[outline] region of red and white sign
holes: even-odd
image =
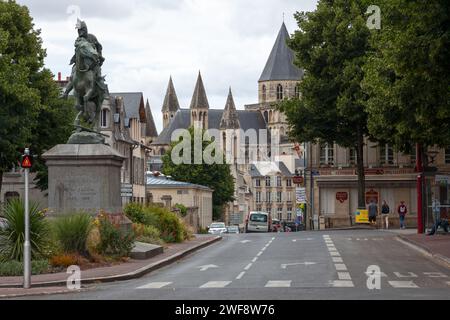
[[[336,192],[336,200],[337,200],[341,203],[346,202],[344,201],[348,200],[348,193],[346,192]]]

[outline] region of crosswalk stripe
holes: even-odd
[[[168,285],[172,283],[173,282],[152,282],[145,285],[136,288],[139,289],[158,289]]]
[[[332,286],[335,287],[354,287],[353,281],[349,280],[335,280],[332,282]]]
[[[442,273],[438,272],[424,272],[424,274],[431,278],[447,278],[448,276]]]
[[[376,273],[365,272],[366,276],[373,276],[377,275],[376,276],[380,275],[382,277],[387,277],[387,276],[384,272]]]
[[[346,265],[344,264],[335,264],[335,266],[336,270],[341,271],[346,271],[347,269]]]
[[[344,260],[340,257],[332,257],[333,262],[337,263],[336,262],[342,263],[343,261]]]
[[[388,282],[392,287],[397,288],[420,288],[412,281],[388,281]]]
[[[349,272],[338,272],[338,276],[339,280],[351,280],[351,277]]]
[[[329,252],[331,256],[339,256],[341,255],[337,252],[332,251],[330,252]]]
[[[199,287],[202,288],[222,288],[226,286],[232,282],[230,281],[211,281],[207,282]]]
[[[281,281],[277,280],[278,281],[271,280],[266,283],[265,287],[290,287],[292,281],[290,280],[285,281]]]

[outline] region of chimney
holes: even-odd
[[[58,72],[58,81],[61,81],[61,72]]]

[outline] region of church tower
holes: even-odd
[[[202,79],[200,72],[199,72],[197,80],[191,102],[190,106],[191,120],[191,125],[195,127],[203,128],[204,129],[208,129],[208,117],[209,105],[206,94]]]
[[[175,114],[180,108],[178,100],[172,80],[172,78],[170,77],[164,100],[162,109],[163,119],[163,128],[166,128],[175,115]]]
[[[277,130],[281,138],[280,144],[284,143],[286,139],[288,127],[287,120],[284,114],[278,111],[274,106],[278,101],[289,98],[300,97],[299,84],[303,76],[303,70],[294,65],[294,52],[287,46],[287,41],[291,38],[283,21],[275,42],[265,66],[258,82],[258,86],[259,108],[267,124],[268,129],[272,131]]]

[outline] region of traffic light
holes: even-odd
[[[29,149],[27,148],[26,147],[24,154],[22,156],[21,167],[25,169],[28,169],[32,167],[32,157],[29,153]]]

